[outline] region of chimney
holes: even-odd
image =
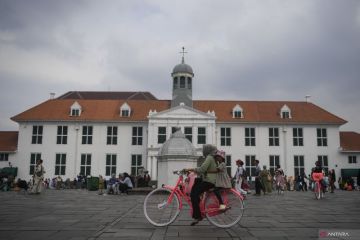
[[[54,91],[53,93],[52,91],[50,94],[50,99],[54,99],[55,95]]]
[[[305,98],[305,99],[307,103],[310,102],[311,95],[310,97],[310,95],[306,95]]]

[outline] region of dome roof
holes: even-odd
[[[158,154],[160,158],[169,157],[169,156],[179,158],[185,158],[183,157],[192,158],[197,158],[196,149],[180,130],[178,130],[178,131],[172,134],[170,138],[163,145],[160,149]]]
[[[189,74],[194,75],[193,70],[190,65],[189,65],[185,63],[181,63],[177,65],[173,68],[172,74],[179,73],[191,73]]]

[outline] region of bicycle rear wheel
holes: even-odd
[[[144,205],[143,206],[144,210],[144,214],[147,220],[152,224],[156,226],[164,226],[168,225],[174,221],[178,215],[180,211],[179,204],[179,200],[175,193],[170,203],[168,200],[171,194],[170,190],[164,188],[160,188],[154,190],[147,195],[144,201]]]
[[[238,196],[235,190],[231,189],[222,189],[221,192],[222,200],[226,206],[226,210],[219,210],[219,202],[217,198],[213,192],[207,194],[205,201],[205,213],[208,220],[214,225],[221,228],[226,228],[230,227],[234,225],[240,221],[243,215],[244,211],[244,203],[242,199]]]
[[[315,197],[318,201],[321,197],[321,191],[320,184],[317,180],[315,183],[315,187],[314,191],[315,195]]]

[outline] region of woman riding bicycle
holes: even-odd
[[[205,158],[204,163],[200,167],[193,169],[186,169],[189,171],[194,171],[197,173],[202,175],[202,181],[196,182],[192,188],[190,196],[191,196],[191,200],[193,211],[193,216],[192,216],[194,220],[191,224],[191,226],[195,225],[202,220],[200,208],[199,204],[200,202],[200,198],[201,194],[209,190],[210,189],[215,187],[216,176],[217,168],[217,164],[214,157],[215,151],[217,150],[215,146],[208,144],[203,145],[203,154]]]
[[[318,181],[321,185],[324,193],[325,191],[325,187],[323,181],[324,176],[323,169],[321,165],[321,163],[320,161],[316,161],[315,163],[316,167],[312,169],[314,170],[312,171],[311,175],[312,179],[315,183],[316,182]]]

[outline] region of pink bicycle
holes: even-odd
[[[323,187],[321,183],[321,182],[323,178],[323,173],[314,173],[313,172],[312,177],[314,181],[314,190],[315,198],[318,200],[322,198],[324,198],[324,192]]]
[[[160,188],[154,190],[147,195],[144,201],[144,214],[147,220],[152,224],[156,226],[166,226],[172,223],[176,219],[183,207],[183,199],[190,207],[190,215],[192,215],[192,206],[190,197],[190,193],[194,177],[186,171],[183,170],[179,171],[175,171],[172,173],[179,175],[179,177],[175,186],[164,185]],[[244,197],[234,189],[223,189],[221,192],[222,199],[227,208],[223,209],[219,209],[219,202],[213,191],[205,192],[202,196],[200,203],[200,209],[203,218],[205,217],[214,225],[221,228],[227,228],[233,226],[241,220],[244,210]],[[187,176],[184,182],[184,175],[188,175]]]

